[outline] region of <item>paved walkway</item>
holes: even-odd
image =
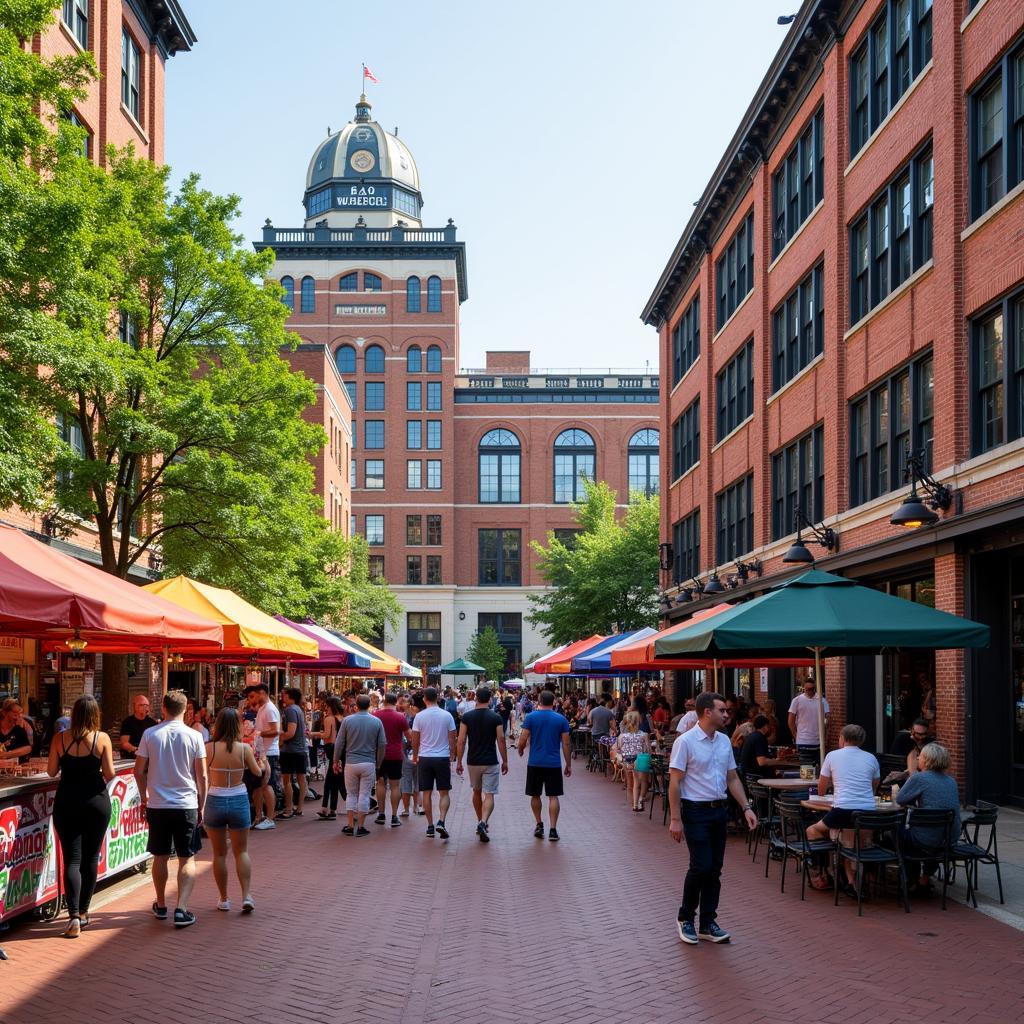
[[[684,947],[676,939],[674,923],[685,852],[669,840],[659,818],[630,813],[620,787],[581,768],[569,780],[558,844],[535,840],[522,792],[523,766],[516,759],[500,793],[489,846],[477,842],[466,782],[456,782],[449,843],[424,838],[422,818],[361,840],[342,838],[337,827],[306,817],[252,837],[258,911],[251,917],[219,913],[206,849],[193,905],[200,917],[195,928],[179,932],[148,914],[150,884],[117,886],[79,941],[61,940],[63,922],[19,924],[2,938],[11,961],[1,964],[3,1024],[66,1020],[169,1024],[190,1021],[266,1024],[470,1022],[541,1024],[744,1022],[751,1024],[859,1024],[915,1021],[1002,1024],[1024,1020],[1024,943],[1018,930],[956,903],[944,914],[936,901],[916,904],[908,916],[887,899],[872,901],[859,921],[852,906],[813,892],[801,904],[796,884],[779,896],[777,864],[765,880],[762,859],[752,867],[741,840],[730,841],[720,922],[734,933],[732,945]]]

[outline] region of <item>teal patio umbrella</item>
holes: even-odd
[[[766,594],[655,641],[655,657],[694,655],[723,659],[741,652],[771,653],[772,657],[804,658],[808,649],[814,652],[816,689],[821,698],[820,656],[838,656],[913,649],[979,648],[989,645],[988,626],[864,586],[850,579],[814,569],[777,585]],[[824,756],[823,706],[819,700],[819,732],[822,760]]]

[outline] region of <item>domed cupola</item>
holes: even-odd
[[[326,218],[331,226],[346,227],[355,225],[360,216],[368,227],[391,227],[402,221],[410,226],[421,227],[422,196],[420,191],[418,169],[410,151],[395,133],[388,133],[371,116],[371,104],[363,94],[357,103],[355,118],[337,132],[331,133],[316,149],[309,164],[304,201],[307,223]]]

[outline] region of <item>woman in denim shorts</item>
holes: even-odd
[[[231,911],[228,889],[227,852],[229,830],[237,875],[242,889],[242,912],[249,913],[255,909],[251,891],[251,865],[247,848],[251,814],[248,794],[244,779],[246,770],[258,776],[260,772],[252,748],[241,739],[241,720],[235,708],[224,708],[217,717],[210,742],[206,745],[209,783],[202,821],[213,848],[213,872],[220,896],[218,910]]]

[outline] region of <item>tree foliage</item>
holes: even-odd
[[[504,670],[506,662],[506,651],[499,641],[498,635],[493,627],[487,626],[483,630],[474,633],[466,649],[466,659],[484,668],[488,680],[499,680]]]
[[[657,496],[647,497],[635,493],[622,518],[616,516],[617,493],[604,482],[586,483],[586,497],[575,507],[575,517],[580,530],[572,544],[564,544],[549,531],[547,546],[533,541],[539,572],[552,589],[529,598],[535,607],[529,617],[554,645],[566,644],[595,633],[608,634],[655,625],[658,613],[657,598],[659,578],[659,505]]]

